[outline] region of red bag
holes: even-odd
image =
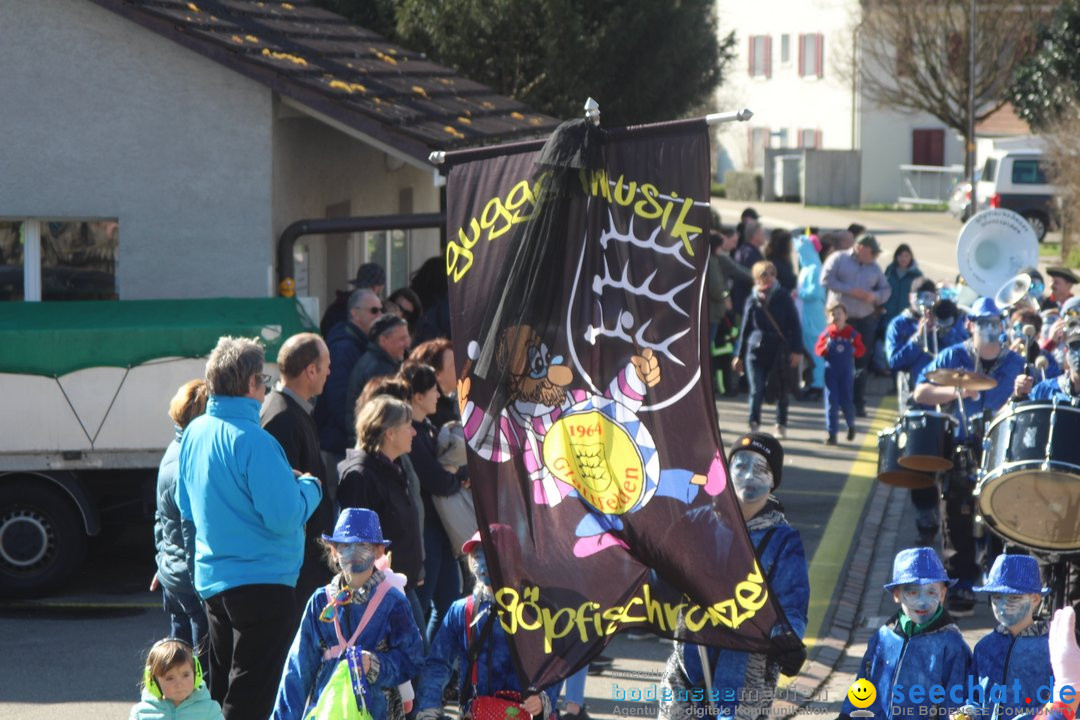
[[[526,720],[530,717],[523,707],[521,694],[514,691],[499,691],[493,696],[478,696],[474,698],[466,717],[472,720]]]

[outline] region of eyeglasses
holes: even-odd
[[[265,392],[269,393],[271,389],[271,385],[273,379],[271,375],[264,373],[259,373],[254,375],[258,383],[264,387]]]
[[[384,312],[384,308],[381,306],[374,307],[368,308],[369,312],[374,315],[379,315]]]

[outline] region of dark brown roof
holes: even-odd
[[[554,129],[558,121],[455,73],[311,3],[304,0],[90,0],[252,79],[341,123],[425,162],[430,151],[495,143],[541,136]]]

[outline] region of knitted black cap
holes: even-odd
[[[768,461],[773,477],[773,490],[777,489],[781,483],[783,460],[783,450],[781,445],[775,437],[769,434],[760,432],[752,432],[739,437],[732,446],[729,455],[729,464],[735,452],[744,451],[751,451],[760,454]]]

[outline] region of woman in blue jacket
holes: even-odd
[[[365,701],[372,718],[404,719],[405,713],[398,687],[415,675],[423,659],[423,643],[408,600],[393,580],[374,566],[389,544],[383,537],[377,513],[364,508],[349,508],[341,512],[332,536],[323,535],[331,568],[339,571],[329,585],[316,591],[308,601],[301,624],[290,649],[283,671],[272,716],[273,720],[302,720],[312,710],[346,649],[354,646],[362,649],[361,662],[368,686]]]

